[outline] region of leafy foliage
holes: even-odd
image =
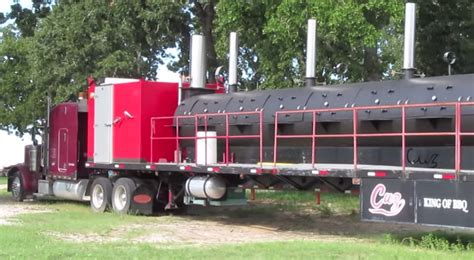
[[[37,32],[33,57],[34,75],[39,85],[48,87],[56,97],[57,101],[62,100],[82,87],[85,79],[89,75],[101,77],[107,77],[155,78],[158,65],[162,63],[162,58],[165,54],[164,50],[175,45],[174,28],[166,18],[167,14],[172,17],[177,15],[173,10],[179,10],[179,5],[166,1],[157,1],[150,5],[136,1],[132,4],[118,1],[111,4],[103,2],[83,1],[79,3],[62,1],[60,5],[54,9],[51,15],[43,21],[41,28]]]
[[[387,72],[389,64],[395,64],[400,52],[399,45],[391,43],[401,41],[399,36],[403,11],[403,3],[399,1],[354,0],[341,2],[329,0],[317,1],[285,0],[276,1],[220,1],[217,7],[220,17],[217,23],[219,54],[223,55],[227,48],[226,40],[223,36],[236,29],[240,32],[243,57],[250,61],[242,65],[245,72],[256,79],[250,83],[254,87],[261,84],[266,88],[289,87],[302,85],[302,79],[304,75],[304,54],[306,31],[306,19],[315,18],[318,22],[318,80],[330,83],[341,78],[349,81],[378,80]],[[342,74],[335,69],[338,63],[346,64],[350,74]],[[397,50],[393,51],[394,45]]]
[[[37,104],[41,104],[41,95],[37,95],[38,91],[32,83],[30,79],[31,70],[28,59],[30,47],[32,43],[30,38],[23,38],[12,32],[11,25],[2,29],[0,49],[0,94],[0,128],[8,130],[15,126],[21,136],[27,130],[32,123],[37,124],[39,123],[35,120],[41,117],[40,110]]]
[[[443,1],[418,1],[418,14],[417,37],[418,42],[417,55],[418,70],[429,76],[444,75],[448,74],[447,64],[443,59],[443,54],[448,51],[454,52],[457,56],[457,60],[453,67],[454,73],[470,73],[474,72],[474,4],[471,0]]]

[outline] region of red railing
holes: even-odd
[[[455,162],[454,169],[457,174],[461,171],[461,138],[464,136],[474,136],[474,132],[461,132],[462,122],[462,108],[466,106],[474,106],[474,102],[452,102],[450,103],[411,104],[398,105],[376,106],[371,106],[347,108],[324,109],[304,110],[278,111],[275,115],[275,120],[274,145],[273,150],[274,154],[273,163],[273,167],[276,168],[278,155],[278,139],[294,139],[311,138],[311,160],[312,168],[315,168],[316,160],[316,138],[353,138],[353,163],[354,171],[358,169],[358,138],[385,137],[401,137],[401,168],[404,173],[406,170],[406,137],[413,137],[444,136],[453,136],[455,139]],[[406,127],[406,113],[408,109],[419,108],[427,108],[429,107],[453,107],[455,110],[455,118],[454,131],[446,132],[407,132]],[[359,111],[363,111],[386,110],[401,110],[401,129],[399,132],[379,133],[359,133],[358,128],[358,121]],[[321,113],[332,113],[334,112],[352,112],[352,133],[328,134],[318,134],[316,131],[317,119],[317,115]],[[312,120],[312,134],[288,135],[278,133],[278,124],[279,116],[282,115],[295,114],[311,114]]]
[[[175,140],[175,163],[180,164],[179,155],[181,153],[180,140],[194,140],[195,148],[195,164],[197,161],[197,142],[200,138],[205,140],[205,147],[207,147],[207,139],[225,139],[225,152],[223,158],[223,163],[228,166],[231,161],[230,156],[230,140],[235,139],[258,139],[259,143],[259,149],[260,165],[263,161],[263,111],[259,111],[251,112],[239,112],[217,113],[211,113],[183,116],[155,117],[151,118],[151,124],[152,128],[151,135],[151,157],[153,161],[153,146],[155,140]],[[259,130],[258,134],[252,135],[230,135],[230,131],[229,127],[230,123],[229,116],[248,116],[250,115],[256,115],[258,119]],[[225,121],[225,135],[207,136],[208,128],[208,121],[211,116],[215,120],[219,117],[224,117]],[[194,127],[194,136],[188,136],[184,137],[179,135],[180,121],[184,119],[192,120]],[[167,121],[164,124],[168,127],[174,128],[175,133],[174,136],[167,136],[165,137],[156,131],[155,123],[161,120]],[[202,137],[198,137],[198,130],[201,125],[206,135]],[[205,153],[204,157],[205,161],[204,165],[207,165],[207,149],[204,149]],[[198,122],[202,119],[203,125]]]

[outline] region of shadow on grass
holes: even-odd
[[[312,194],[297,192],[262,192],[261,194],[257,193],[257,200],[249,203],[247,207],[212,208],[192,207],[188,208],[188,219],[216,221],[227,225],[261,226],[276,230],[325,235],[340,235],[361,238],[372,238],[386,233],[402,235],[407,232],[430,232],[437,228],[408,224],[372,223],[360,221],[358,197],[342,194],[323,194],[321,205],[316,205]]]

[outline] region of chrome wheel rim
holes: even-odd
[[[17,175],[13,180],[11,186],[12,195],[16,198],[20,196],[21,190],[21,184],[20,179]]]
[[[114,193],[114,206],[116,210],[121,211],[124,209],[127,203],[127,192],[124,186],[122,185],[121,185],[117,187]]]
[[[100,209],[103,204],[104,200],[104,191],[101,185],[96,185],[93,190],[92,195],[92,203],[94,207],[98,209],[99,207]]]

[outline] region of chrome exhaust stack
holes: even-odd
[[[306,69],[305,86],[308,87],[315,86],[316,84],[316,20],[314,19],[309,19],[308,22],[307,35],[307,39],[306,62]]]
[[[415,69],[414,63],[415,51],[415,45],[416,11],[416,3],[406,3],[405,14],[405,18],[404,41],[404,57],[403,68],[406,79],[410,79],[414,77]]]
[[[205,88],[206,84],[206,71],[207,73],[206,64],[206,56],[205,37],[202,35],[193,35],[191,41],[190,69],[191,80],[190,87],[193,88]]]
[[[231,32],[230,34],[229,51],[229,77],[227,93],[237,92],[237,71],[238,49],[238,37],[236,32]]]

